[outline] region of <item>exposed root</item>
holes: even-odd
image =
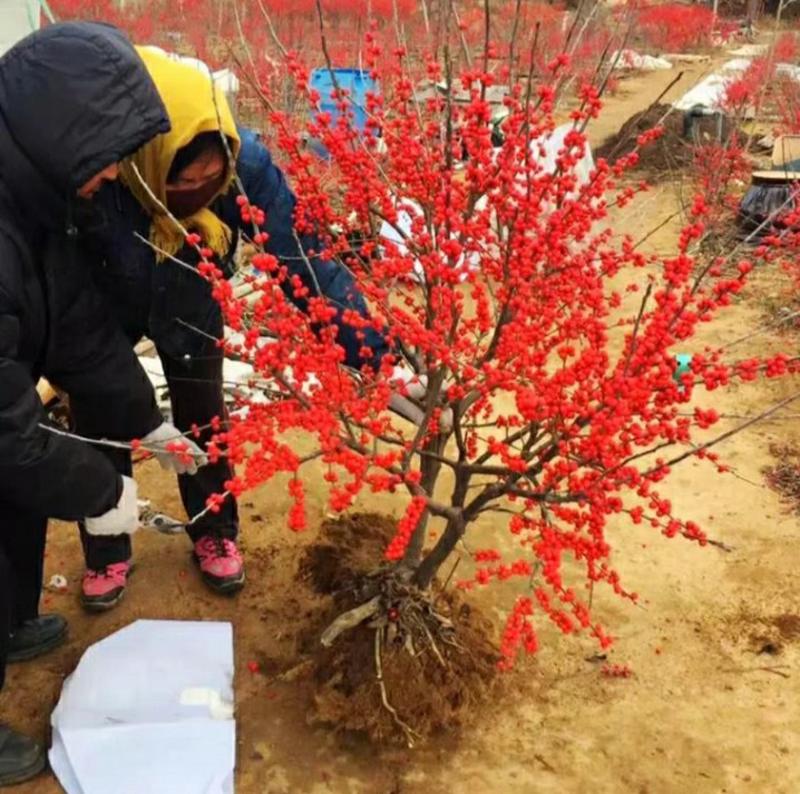
[[[435,654],[438,661],[443,668],[447,668],[447,665],[430,631],[423,621],[421,625],[430,643],[431,648]]]
[[[396,710],[389,702],[384,681],[381,656],[381,649],[383,637],[383,629],[376,629],[374,633],[374,652],[376,676],[378,681],[381,694],[382,703],[384,707],[391,715],[395,723],[404,733],[409,748],[414,748],[415,739],[422,737],[417,733],[400,718]]]
[[[363,580],[352,592],[356,598],[379,591],[377,595],[338,616],[321,634],[321,642],[324,647],[330,647],[340,635],[370,620],[369,626],[382,629],[387,627],[387,640],[399,647],[405,645],[413,648],[430,647],[439,659],[443,660],[433,635],[439,636],[443,641],[452,643],[453,622],[437,611],[429,593],[422,591],[414,585],[400,572],[380,572]]]
[[[401,738],[410,749],[431,732],[463,723],[472,702],[482,700],[490,687],[496,669],[497,655],[483,636],[478,640],[472,609],[446,594],[441,596],[441,606],[457,619],[459,643],[453,619],[435,609],[429,593],[393,574],[366,577],[350,594],[381,591],[364,603],[339,615],[322,634],[322,646],[330,656],[322,656],[316,677],[320,685],[316,699],[317,711],[329,722],[334,714],[342,726],[366,730],[375,738]],[[368,646],[375,675],[371,680],[365,667]],[[347,717],[342,721],[341,709],[347,709]]]
[[[365,602],[356,617],[374,613],[348,630],[344,627],[355,623],[352,609],[344,622],[338,617],[331,625],[339,639],[328,648],[316,642],[311,646],[319,649],[315,671],[314,719],[343,730],[363,731],[376,741],[400,741],[410,748],[432,734],[465,726],[474,719],[499,681],[496,677],[499,655],[489,639],[491,628],[485,618],[454,594],[445,594],[441,599],[443,614],[432,607],[429,594],[410,587],[400,588],[394,580],[386,587],[396,595],[391,601],[379,595],[379,608],[375,612],[375,602]],[[399,589],[406,590],[401,598],[397,597]]]
[[[378,612],[380,605],[380,596],[375,596],[371,600],[356,607],[340,615],[323,633],[320,641],[324,647],[330,647],[340,634],[354,628],[373,616]]]
[[[485,707],[501,682],[497,675],[498,652],[491,639],[497,628],[459,593],[441,589],[438,581],[429,592],[411,583],[408,570],[382,565],[383,551],[396,530],[393,521],[382,516],[358,514],[324,522],[319,542],[309,546],[297,570],[301,583],[310,584],[321,598],[319,624],[310,627],[299,640],[301,648],[312,658],[313,706],[308,719],[331,726],[339,732],[361,732],[377,742],[399,742],[409,747],[436,733],[461,729],[485,712]]]

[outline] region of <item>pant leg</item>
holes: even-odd
[[[39,613],[39,603],[42,587],[45,544],[47,527],[47,519],[28,515],[12,514],[8,506],[0,505],[0,689],[4,682],[8,640],[11,633],[24,622],[37,617]]]
[[[125,427],[118,414],[118,399],[99,399],[93,394],[84,399],[83,395],[70,397],[70,406],[73,428],[77,434],[88,437],[126,440],[143,435],[141,428]],[[132,556],[132,547],[131,536],[127,534],[116,536],[93,536],[88,534],[83,523],[79,522],[80,535],[87,569],[100,570],[109,565],[130,560]],[[99,446],[98,450],[108,457],[119,473],[126,476],[132,476],[132,463],[130,453],[125,450]],[[123,329],[132,347],[143,334],[136,330]]]
[[[131,536],[127,534],[115,536],[94,536],[87,533],[83,522],[79,522],[80,536],[87,568],[94,570],[100,570],[109,565],[130,560],[132,556],[132,547]],[[126,476],[132,476],[132,463],[130,454],[125,450],[103,447],[99,447],[112,462],[119,473]],[[80,427],[76,427],[76,432],[82,435],[102,436],[102,434],[85,432]]]
[[[226,419],[223,386],[223,352],[213,344],[208,344],[199,356],[176,359],[159,350],[169,389],[175,427],[186,433],[195,425],[201,428],[209,424],[215,416]],[[209,495],[225,492],[225,482],[234,475],[226,457],[202,467],[194,476],[182,475],[177,478],[185,510],[190,517],[204,510]],[[218,513],[209,513],[186,530],[194,542],[205,534],[234,540],[238,533],[238,512],[235,500],[229,496],[223,503]],[[214,431],[207,429],[202,431],[197,442],[202,445],[209,441]]]

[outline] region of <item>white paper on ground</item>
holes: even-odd
[[[233,717],[233,645],[231,624],[218,622],[162,621],[139,620],[87,649],[74,673],[65,681],[58,705],[52,715],[53,745],[49,754],[51,766],[67,794],[160,794],[232,794],[235,759],[235,723]]]

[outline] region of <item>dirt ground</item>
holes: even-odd
[[[717,794],[753,791],[788,794],[800,791],[800,637],[798,631],[799,519],[763,481],[762,469],[770,463],[769,444],[800,439],[800,420],[778,419],[741,433],[719,448],[737,473],[720,478],[707,463],[689,461],[678,469],[665,490],[682,517],[695,519],[732,551],[664,539],[647,528],[624,525],[610,535],[617,551],[614,560],[628,587],[643,595],[638,607],[605,594],[595,598],[594,610],[618,638],[607,661],[630,665],[635,674],[626,680],[603,677],[595,643],[544,632],[541,653],[518,666],[479,723],[457,738],[434,739],[417,749],[378,749],[307,722],[308,691],[302,678],[278,682],[274,674],[297,663],[296,628],[311,609],[304,592],[293,580],[304,548],[315,539],[315,529],[296,537],[283,527],[289,503],[281,484],[276,482],[242,500],[243,545],[248,562],[248,587],[235,599],[220,599],[205,591],[190,563],[187,539],[139,533],[135,542],[138,567],[125,602],[109,615],[85,616],[76,602],[82,563],[77,533],[73,526],[52,526],[46,574],[63,573],[71,582],[67,594],[47,594],[44,609],[62,611],[72,622],[69,644],[39,662],[13,667],[2,702],[2,717],[29,733],[43,736],[62,682],[88,645],[138,618],[231,620],[235,630],[238,755],[237,791],[243,794],[435,794],[476,792],[670,794],[674,792]],[[598,144],[635,111],[649,105],[675,75],[671,71],[626,79],[591,135]],[[746,417],[792,392],[796,382],[750,384],[713,393],[713,405],[722,413]],[[762,294],[778,290],[768,273],[745,298],[708,331],[708,341],[729,341],[762,323]],[[143,492],[165,512],[181,513],[175,485],[150,463],[139,472]],[[676,187],[665,183],[640,202],[643,233],[676,207]],[[469,595],[498,624],[513,594],[508,586]],[[741,346],[741,355],[793,347],[797,338],[763,335]],[[399,506],[388,496],[365,498],[358,508],[398,515]],[[17,788],[20,794],[53,794],[62,790],[51,776]],[[686,90],[709,66],[691,65],[666,100]],[[314,528],[326,516],[322,489],[307,497]],[[650,241],[668,251],[676,228],[667,226]],[[506,533],[487,522],[479,530],[506,544]],[[262,672],[251,673],[250,661],[258,662]]]

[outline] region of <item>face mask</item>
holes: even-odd
[[[197,187],[186,189],[166,189],[166,206],[173,215],[179,219],[184,219],[198,212],[207,206],[219,192],[225,183],[227,174],[223,172],[216,178]]]

